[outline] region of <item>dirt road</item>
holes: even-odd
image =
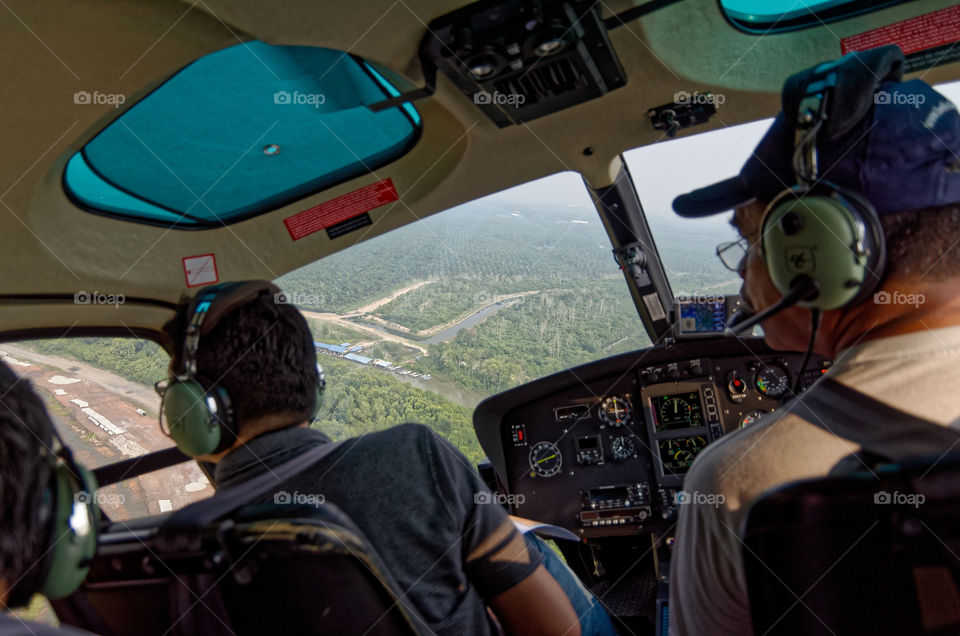
[[[160,399],[152,389],[125,379],[112,373],[91,366],[84,363],[56,356],[40,353],[9,343],[0,343],[0,351],[5,351],[17,358],[23,358],[79,375],[85,380],[98,384],[113,393],[127,400],[134,402],[154,417],[159,413]]]
[[[308,318],[327,322],[375,336],[380,340],[389,340],[420,351],[425,355],[429,355],[426,349],[415,341],[369,325],[365,325],[350,321],[349,318],[359,317],[383,305],[412,290],[428,284],[433,281],[424,281],[406,287],[386,297],[348,314],[323,313],[304,310],[300,310],[303,315]],[[523,297],[541,293],[538,291],[528,291],[496,296],[488,303],[482,307],[473,310],[448,322],[418,332],[418,337],[429,337],[462,322],[478,312],[509,299]],[[376,316],[366,316],[366,319],[387,325],[392,324]]]
[[[392,301],[402,295],[431,283],[435,281],[428,280],[415,283],[401,289],[385,297],[373,302],[354,311],[344,315],[352,317],[367,314]]]
[[[335,324],[339,326],[377,336],[377,340],[386,340],[398,343],[419,351],[425,355],[429,354],[425,348],[411,340],[394,335],[390,333],[373,327],[352,322],[340,315],[332,313],[322,313],[303,310],[301,308],[301,312],[306,318],[324,321]]]
[[[156,415],[160,401],[150,389],[82,363],[60,357],[37,353],[16,345],[2,344],[0,349],[21,364],[11,363],[16,373],[30,379],[62,436],[80,462],[90,469],[171,446],[173,442],[161,432]],[[212,494],[212,488],[194,461],[128,479],[99,490],[97,496],[101,507],[115,520],[125,520],[179,508]],[[152,412],[142,417],[135,410],[139,407]]]

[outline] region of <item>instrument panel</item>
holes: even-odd
[[[698,455],[713,441],[738,428],[752,424],[780,406],[780,400],[790,395],[803,355],[772,352],[759,338],[676,344],[669,348],[655,348],[605,359],[529,383],[483,401],[474,412],[474,426],[505,490],[514,495],[511,513],[567,528],[585,539],[658,531],[672,524],[684,476]],[[829,367],[829,361],[815,359],[810,362],[801,385],[809,385]]]

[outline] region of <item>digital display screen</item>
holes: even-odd
[[[599,436],[592,436],[590,437],[583,437],[577,439],[577,446],[578,450],[590,450],[598,448],[600,439]]]
[[[681,334],[699,334],[720,333],[724,331],[726,320],[725,300],[719,302],[683,302],[679,304],[680,315],[679,322],[679,330]]]
[[[654,412],[656,432],[679,429],[705,426],[702,406],[699,391],[692,391],[683,393],[652,397],[651,404]]]
[[[570,405],[562,407],[558,407],[554,409],[556,421],[561,422],[566,422],[578,420],[578,419],[589,416],[589,406],[585,404],[579,404],[577,405]]]
[[[658,440],[659,454],[665,475],[676,475],[686,473],[695,458],[707,445],[706,437],[698,435],[682,438],[663,440]]]
[[[617,501],[624,500],[629,498],[629,490],[624,486],[615,486],[613,487],[604,487],[588,489],[588,500],[597,503],[609,501]]]

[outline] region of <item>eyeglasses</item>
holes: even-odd
[[[731,271],[735,272],[739,272],[741,265],[747,254],[749,248],[749,244],[746,238],[742,238],[736,241],[725,242],[718,245],[716,249],[716,253],[725,267]]]

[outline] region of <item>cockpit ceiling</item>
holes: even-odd
[[[93,326],[119,323],[117,319],[57,300],[85,289],[173,303],[186,288],[183,258],[214,253],[219,279],[274,278],[335,251],[458,204],[565,169],[582,173],[591,186],[610,185],[618,169],[618,153],[664,139],[646,117],[647,108],[671,102],[677,90],[722,92],[725,102],[711,122],[680,134],[692,134],[770,116],[779,109],[779,87],[786,75],[818,61],[838,57],[843,37],[952,5],[948,0],[915,1],[803,31],[758,37],[735,31],[719,13],[716,0],[685,0],[610,31],[611,42],[627,73],[627,85],[602,97],[525,124],[499,129],[442,76],[435,95],[415,104],[423,119],[423,135],[409,154],[386,166],[258,217],[219,229],[187,231],[148,226],[82,212],[64,193],[61,181],[67,161],[99,131],[178,70],[206,54],[254,39],[277,45],[309,45],[344,50],[381,65],[416,87],[423,82],[416,55],[428,22],[467,3],[429,0],[341,2],[233,0],[103,0],[78,3],[71,0],[7,0],[0,10],[0,95],[4,109],[0,132],[6,152],[0,166],[0,236],[4,273],[0,280],[0,332],[40,325]],[[320,231],[295,241],[282,221],[296,213],[386,179],[391,179],[401,200],[370,211],[372,226],[334,238]],[[165,312],[131,309],[124,312],[124,326],[156,330]],[[124,96],[124,103],[76,103],[75,95],[82,91]],[[932,83],[959,77],[957,63],[923,72]],[[621,0],[600,2],[605,18],[632,8],[637,3]]]

